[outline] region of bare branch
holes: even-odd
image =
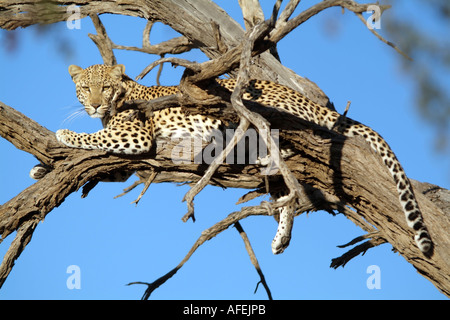
[[[15,263],[15,261],[20,255],[27,245],[31,240],[34,231],[39,221],[40,220],[34,219],[30,219],[23,223],[18,230],[16,236],[5,255],[2,262],[0,266],[0,288],[1,288],[13,267]],[[2,238],[0,242],[1,243]]]
[[[386,242],[384,239],[380,238],[373,238],[353,248],[344,254],[340,257],[332,259],[332,261],[330,267],[336,269],[341,266],[343,267],[353,258],[359,255],[360,254],[364,255],[366,251],[370,249]]]
[[[143,34],[142,44],[142,48],[147,48],[151,47],[150,38],[150,36],[151,30],[155,22],[156,21],[149,20],[151,21],[148,21],[144,29]]]
[[[200,180],[184,195],[183,201],[187,201],[188,210],[187,214],[183,216],[182,220],[185,222],[191,217],[195,222],[194,213],[194,208],[193,199],[202,189],[208,185],[213,175],[216,171],[219,166],[225,162],[226,157],[234,148],[244,135],[247,130],[249,126],[249,122],[245,119],[241,119],[240,123],[233,136],[230,142],[223,151],[222,150],[218,156],[214,158],[213,162],[209,165],[207,170]]]
[[[239,211],[229,214],[226,218],[204,231],[191,248],[188,253],[178,265],[166,274],[153,282],[152,283],[136,282],[129,283],[129,285],[136,284],[144,284],[148,286],[142,298],[143,300],[147,300],[150,296],[153,291],[163,284],[177,273],[184,265],[190,258],[197,249],[199,247],[205,242],[211,239],[234,224],[243,219],[249,216],[258,215],[266,215],[268,211],[258,206],[254,207],[247,207],[243,208]]]
[[[139,195],[137,199],[132,202],[133,203],[137,206],[140,200],[145,193],[148,189],[151,184],[154,180],[157,174],[157,172],[153,171],[151,173],[145,182],[144,188],[143,189]]]
[[[90,34],[88,35],[98,48],[105,64],[110,65],[114,65],[118,63],[113,52],[113,44],[111,40],[107,34],[106,30],[99,18],[96,14],[89,14],[90,17],[94,25],[97,32],[97,35]]]
[[[252,248],[249,240],[239,221],[234,224],[234,225],[236,229],[239,233],[241,236],[244,242],[246,249],[251,261],[260,277],[260,281],[256,287],[255,292],[255,294],[259,284],[260,283],[262,283],[267,293],[268,297],[269,300],[273,300],[270,289],[265,279],[265,278],[255,254]]]
[[[142,48],[130,46],[126,46],[114,44],[107,34],[106,30],[97,14],[89,14],[97,31],[97,35],[90,34],[88,35],[94,42],[97,46],[105,64],[110,65],[118,64],[113,52],[113,49],[135,51],[162,56],[166,54],[177,54],[189,51],[195,46],[185,37],[178,37],[161,43],[156,45],[151,45],[149,39],[150,34],[154,21],[149,21],[143,31],[143,43]]]
[[[157,66],[161,64],[169,62],[173,65],[178,66],[182,66],[195,72],[199,72],[202,70],[200,65],[198,63],[189,61],[189,60],[171,57],[167,58],[162,58],[155,61],[146,67],[136,78],[136,80],[139,80],[143,78],[152,70]]]
[[[124,196],[126,194],[131,191],[139,185],[143,183],[145,184],[146,183],[141,180],[140,180],[133,182],[133,184],[123,190],[123,193],[120,194],[114,197],[114,199]]]
[[[406,59],[412,61],[412,58],[410,57],[405,53],[397,46],[393,43],[392,42],[385,39],[373,28],[368,28],[377,38],[386,44],[393,48]],[[367,26],[367,22],[364,18],[361,13],[355,13],[362,22]]]
[[[286,6],[282,13],[281,13],[279,18],[277,22],[277,28],[279,23],[286,23],[293,13],[297,7],[301,0],[291,0]]]
[[[246,30],[250,30],[256,25],[264,21],[264,14],[259,2],[259,0],[238,0],[240,6],[243,14],[244,22],[246,29]]]
[[[313,16],[328,8],[339,6],[352,12],[367,26],[366,21],[362,15],[363,12],[367,12],[369,8],[375,5],[380,8],[381,15],[383,12],[391,7],[390,5],[370,4],[359,4],[352,0],[326,0],[314,5],[289,21],[287,20],[297,5],[299,1],[291,1],[285,9],[285,10],[280,17],[279,22],[277,22],[277,26],[270,36],[269,39],[274,42],[278,42],[282,38],[303,23],[308,20]],[[395,49],[396,51],[409,60],[412,59],[402,51],[393,43],[385,39],[372,28],[368,28],[378,39]]]
[[[136,51],[151,54],[162,56],[166,54],[178,54],[190,51],[191,49],[195,48],[194,44],[184,37],[178,37],[163,42],[158,44],[152,45],[147,45],[147,44],[140,48],[139,47],[118,45],[113,43],[112,46],[113,49],[127,50],[132,51]]]

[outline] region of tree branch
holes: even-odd
[[[177,273],[184,265],[190,258],[193,254],[202,244],[211,239],[223,231],[227,229],[232,225],[249,216],[258,215],[267,215],[267,211],[259,206],[253,207],[247,207],[243,208],[239,211],[231,213],[227,217],[206,230],[203,231],[201,235],[193,245],[188,253],[178,265],[173,269],[163,276],[151,283],[137,282],[128,283],[129,285],[136,284],[144,284],[148,286],[142,298],[143,300],[147,300],[150,296],[153,291],[163,284]]]
[[[436,244],[435,253],[431,259],[424,259],[414,243],[411,232],[404,221],[402,210],[398,203],[395,186],[389,173],[365,142],[357,138],[344,138],[340,135],[327,130],[304,125],[290,115],[280,113],[270,118],[272,128],[285,128],[279,135],[292,144],[298,154],[286,160],[286,164],[297,179],[304,182],[308,198],[313,199],[314,209],[341,210],[345,215],[360,225],[367,222],[378,230],[381,238],[389,242],[422,274],[435,284],[442,292],[449,294],[449,273],[442,270],[449,270],[450,218],[437,206],[427,198],[436,199],[429,186],[425,185],[425,196],[416,191],[417,198],[432,237]],[[66,148],[56,141],[54,134],[12,108],[0,103],[0,135],[20,149],[37,156],[53,167],[52,171],[43,178],[0,207],[0,232],[3,238],[25,226],[27,220],[41,221],[55,207],[60,205],[69,194],[79,189],[89,181],[98,179],[106,172],[129,170],[153,170],[158,173],[152,183],[171,182],[196,182],[204,175],[207,165],[187,164],[174,165],[171,152],[174,145],[166,144],[147,157],[120,157],[97,151]],[[225,163],[220,166],[210,184],[228,187],[258,189],[264,187],[265,179],[254,165],[247,165],[239,168]],[[448,208],[448,202],[441,202],[446,197],[440,197],[436,204],[447,203],[443,208]],[[259,214],[268,215],[266,208],[259,207]],[[232,225],[238,220],[233,219],[220,222],[223,227],[229,220]],[[344,204],[356,210],[342,210]],[[371,167],[370,173],[365,169]],[[310,168],[307,172],[303,168]],[[36,142],[36,134],[39,138]]]
[[[249,240],[239,221],[237,221],[234,225],[237,231],[238,231],[242,238],[244,242],[246,249],[251,261],[260,277],[260,280],[257,285],[255,290],[255,294],[259,284],[260,282],[264,287],[267,293],[268,297],[269,300],[273,300],[270,289],[265,279],[265,278],[255,254],[252,248]]]
[[[387,241],[442,292],[450,296],[450,225],[448,191],[419,183],[414,183],[417,199],[435,246],[434,256],[426,260],[413,243],[411,231],[406,225],[392,178],[377,156],[364,141],[357,138],[346,138],[341,135],[299,120],[293,116],[268,108],[261,109],[251,104],[239,109],[239,98],[232,104],[213,94],[208,102],[197,90],[187,92],[191,103],[208,104],[221,103],[216,109],[208,109],[204,113],[224,120],[229,114],[223,110],[241,110],[240,117],[257,111],[256,120],[261,115],[264,121],[258,124],[252,116],[250,121],[260,128],[280,128],[280,137],[292,145],[297,154],[285,161],[283,177],[292,176],[292,183],[298,185],[301,180],[305,196],[309,201],[298,209],[298,213],[317,210],[340,211],[370,234],[377,231],[377,237],[349,251],[336,265],[344,265],[350,258],[375,245]],[[34,155],[53,170],[43,178],[0,207],[0,231],[3,239],[16,230],[17,235],[0,268],[0,284],[4,282],[16,259],[30,240],[35,227],[53,208],[60,205],[69,194],[86,185],[86,193],[106,172],[137,170],[146,184],[168,182],[196,183],[202,178],[208,168],[207,164],[174,164],[171,142],[157,148],[152,154],[138,157],[115,156],[104,152],[66,148],[57,142],[54,133],[0,102],[0,135],[22,150]],[[190,69],[198,68],[198,72],[187,77],[191,83],[210,78],[228,71],[238,65],[245,51],[244,30],[214,4],[206,0],[142,0],[131,3],[114,1],[72,1],[81,7],[81,18],[91,14],[100,38],[96,41],[107,45],[107,51],[112,53],[114,47],[96,14],[112,13],[141,17],[151,21],[160,20],[180,32],[194,45],[213,60],[198,65],[190,64]],[[0,3],[0,28],[13,29],[39,23],[51,23],[68,19],[67,2],[60,1],[48,2],[11,1]],[[252,57],[266,50],[299,25],[324,9],[334,6],[341,6],[357,14],[366,11],[369,4],[362,5],[350,0],[327,0],[317,4],[289,20],[299,1],[290,1],[269,34],[261,34],[250,53]],[[248,69],[248,74],[254,78],[271,79],[295,89],[322,105],[327,105],[328,99],[318,87],[283,67],[271,54],[264,53]],[[262,190],[267,186],[267,179],[255,165],[235,166],[224,163],[215,167],[208,184]],[[249,215],[269,215],[266,207],[259,206],[246,208],[232,214],[203,233],[180,264],[165,276],[148,285],[145,297],[177,272],[201,244]],[[146,102],[156,109],[171,106],[193,107],[176,95],[163,101]],[[215,18],[210,29],[198,28],[212,16]],[[147,25],[143,37],[151,31]],[[186,9],[180,13],[180,4]]]

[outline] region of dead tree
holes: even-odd
[[[240,202],[263,195],[278,185],[287,186],[293,197],[300,201],[297,214],[320,210],[342,213],[368,233],[348,243],[361,243],[331,263],[334,268],[345,265],[349,260],[375,246],[388,242],[425,277],[446,295],[450,296],[450,192],[442,188],[412,180],[416,195],[435,246],[433,255],[425,258],[414,244],[412,233],[406,225],[392,178],[385,167],[365,142],[358,138],[349,138],[274,110],[250,104],[243,104],[241,98],[242,90],[249,78],[267,79],[293,88],[319,104],[333,108],[327,97],[315,84],[284,67],[277,58],[276,43],[294,29],[318,13],[330,7],[339,7],[353,13],[364,22],[362,15],[371,4],[361,4],[351,0],[325,0],[292,17],[294,10],[300,1],[291,0],[279,14],[280,0],[276,3],[271,18],[265,21],[257,1],[240,1],[246,24],[247,32],[209,0],[142,0],[133,2],[107,1],[40,2],[10,1],[0,4],[0,27],[8,30],[38,24],[48,24],[69,19],[67,5],[76,4],[80,9],[80,18],[90,16],[98,33],[90,36],[99,49],[106,64],[116,64],[113,49],[134,50],[162,56],[168,53],[180,53],[199,47],[211,60],[200,64],[175,58],[162,58],[143,70],[142,77],[151,69],[166,62],[183,66],[186,70],[180,84],[181,94],[147,102],[137,101],[134,106],[147,112],[172,106],[182,106],[189,112],[199,112],[227,121],[235,121],[245,130],[251,125],[261,132],[268,128],[280,128],[280,138],[292,145],[296,151],[295,155],[279,163],[280,174],[269,179],[254,165],[239,166],[218,162],[210,165],[176,164],[172,161],[170,143],[151,156],[123,157],[99,151],[75,150],[58,143],[53,133],[14,109],[0,102],[0,135],[16,147],[33,155],[42,163],[53,169],[46,176],[0,207],[0,231],[3,239],[17,230],[16,236],[5,256],[0,268],[0,286],[4,282],[18,257],[29,242],[38,223],[54,208],[60,205],[69,194],[81,188],[85,197],[107,171],[136,170],[141,179],[138,183],[144,183],[142,195],[151,183],[172,182],[189,182],[192,187],[185,197],[189,211],[182,219],[194,218],[194,198],[207,184],[251,190]],[[144,298],[178,271],[198,247],[234,224],[242,236],[252,260],[270,297],[270,292],[239,221],[251,215],[272,215],[271,204],[262,203],[233,213],[204,232],[178,266],[152,283],[148,283]],[[149,21],[143,33],[143,44],[140,48],[117,45],[110,40],[98,16],[108,13],[139,17]],[[205,91],[208,80],[226,73],[235,76],[239,74],[237,87],[231,96],[226,97],[219,91]],[[152,25],[156,21],[162,22],[184,35],[157,45],[151,45],[148,40]],[[401,52],[397,47],[370,30],[380,39]],[[264,137],[269,146],[271,137]],[[379,6],[383,12],[388,6]]]

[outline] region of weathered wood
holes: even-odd
[[[435,246],[432,258],[425,258],[415,245],[398,201],[394,183],[389,173],[378,157],[365,142],[357,138],[348,138],[272,110],[256,111],[269,120],[271,127],[281,129],[280,135],[296,149],[296,155],[286,160],[286,164],[292,173],[305,187],[311,205],[298,210],[316,210],[339,211],[368,232],[377,231],[372,239],[371,246],[387,241],[424,276],[446,295],[450,296],[450,198],[448,190],[414,181],[417,199]],[[36,156],[41,162],[53,168],[49,174],[0,207],[0,232],[3,238],[15,231],[19,231],[6,259],[0,268],[0,285],[4,281],[16,259],[30,239],[36,223],[41,220],[55,207],[60,205],[68,195],[87,184],[91,187],[108,172],[127,170],[138,170],[145,179],[145,170],[157,172],[152,183],[171,182],[196,182],[202,177],[208,166],[204,164],[174,164],[171,152],[176,143],[169,144],[149,156],[131,157],[110,155],[105,152],[67,148],[57,142],[53,133],[12,108],[0,103],[0,135],[18,148]],[[162,21],[177,31],[211,58],[223,57],[226,48],[230,59],[239,58],[240,53],[236,49],[242,43],[244,32],[241,27],[215,4],[207,0],[142,0],[138,1],[72,1],[81,7],[81,18],[93,14],[112,13]],[[38,23],[54,23],[68,18],[67,2],[59,1],[50,2],[4,1],[0,3],[0,27],[9,30]],[[329,100],[316,85],[302,78],[283,66],[270,53],[266,52],[254,60],[249,72],[251,77],[272,80],[293,88],[324,106]],[[255,165],[238,165],[224,164],[218,167],[210,183],[222,186],[264,190],[267,182],[271,183],[275,177],[268,179],[261,174],[261,168]],[[363,10],[368,4],[358,6],[354,1],[326,0],[289,21],[294,25],[302,22],[327,7],[341,5],[350,10]],[[219,107],[215,109],[204,108],[200,111],[223,119],[227,115]],[[290,28],[287,26],[270,35],[274,39],[281,39]],[[201,100],[193,90],[191,99]],[[205,27],[205,21],[212,21],[211,28]]]

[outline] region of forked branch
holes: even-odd
[[[129,283],[129,285],[138,284],[143,284],[148,286],[142,298],[144,300],[148,299],[153,291],[163,284],[177,273],[184,265],[201,245],[207,241],[210,240],[231,226],[246,218],[246,217],[258,215],[267,215],[267,211],[259,206],[255,206],[253,207],[247,207],[243,208],[239,211],[234,212],[230,214],[224,219],[202,232],[200,236],[196,241],[187,254],[178,265],[166,274],[151,283],[139,282],[141,281]]]

